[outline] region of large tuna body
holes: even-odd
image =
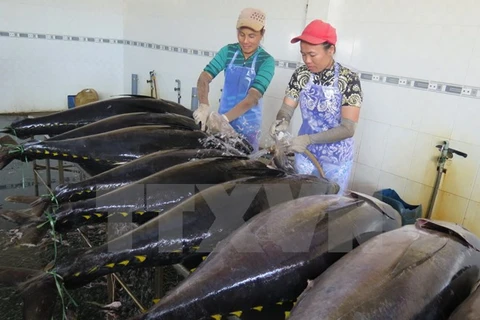
[[[150,126],[130,127],[88,136],[55,141],[28,142],[16,147],[3,147],[3,152],[0,148],[0,170],[13,160],[56,159],[77,163],[91,175],[95,175],[119,165],[139,158],[143,156],[157,151],[177,148],[192,149],[201,149],[206,148],[228,150],[234,153],[235,149],[201,131],[191,131],[172,129],[167,129],[162,126]],[[240,150],[235,152],[241,154]]]
[[[292,310],[290,320],[319,320],[388,319],[405,320],[418,319],[435,320],[447,319],[453,310],[468,296],[476,282],[480,279],[480,240],[466,230],[452,223],[419,219],[415,225],[409,225],[378,236],[365,243],[341,259],[315,280],[311,286],[303,293],[298,302]]]
[[[306,287],[309,279],[315,278],[341,257],[363,242],[376,235],[401,227],[401,216],[391,207],[380,208],[380,202],[358,194],[350,196],[316,195],[300,198],[280,204],[266,211],[262,212],[221,242],[195,272],[146,313],[136,319],[157,319],[161,320],[186,319],[199,319],[231,313],[237,314],[259,306],[274,305],[277,301],[294,301]]]

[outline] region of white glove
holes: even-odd
[[[213,134],[223,134],[228,137],[237,137],[238,135],[234,128],[230,124],[228,118],[224,114],[220,114],[217,112],[213,111],[209,113],[206,123],[207,132]]]
[[[270,134],[273,139],[276,139],[279,133],[282,132],[286,132],[288,129],[289,125],[289,121],[288,121],[284,119],[282,120],[275,120],[272,124],[270,130]]]
[[[198,108],[193,112],[193,116],[195,120],[196,124],[202,123],[201,124],[201,129],[205,131],[205,127],[206,123],[209,113],[210,106],[206,104],[200,104]]]

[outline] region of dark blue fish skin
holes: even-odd
[[[59,185],[53,191],[54,201],[50,196],[39,199],[31,204],[38,213],[32,214],[35,216],[40,216],[46,208],[52,204],[62,204],[68,202],[75,202],[94,198],[98,195],[104,194],[139,180],[175,165],[198,159],[227,156],[230,154],[221,150],[211,149],[172,149],[152,153],[84,180],[77,182]]]
[[[120,129],[133,126],[154,125],[163,125],[163,126],[180,130],[200,130],[200,128],[191,117],[176,114],[166,113],[137,112],[135,113],[131,113],[116,115],[100,120],[49,138],[48,141],[62,140],[81,137]]]
[[[177,114],[193,118],[193,112],[181,105],[172,101],[160,99],[149,99],[134,97],[122,97],[93,102],[79,107],[58,112],[44,116],[33,118],[27,118],[14,122],[7,128],[2,131],[16,136],[21,139],[25,139],[37,135],[57,135],[109,117],[121,114],[139,112],[168,113]]]
[[[218,149],[241,154],[243,153],[217,139],[213,138],[203,131],[192,131],[172,129],[167,129],[162,126],[139,126],[125,128],[83,137],[54,141],[29,142],[22,144],[19,152],[11,152],[14,147],[3,147],[0,151],[0,170],[14,159],[31,161],[37,159],[56,159],[78,163],[91,176],[96,175],[120,165],[157,151],[179,148],[188,149]]]

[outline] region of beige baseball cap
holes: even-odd
[[[259,31],[263,29],[265,25],[265,18],[266,18],[265,14],[262,10],[253,8],[244,8],[241,12],[238,18],[237,25],[237,29],[243,27],[247,27],[252,29],[255,31]]]

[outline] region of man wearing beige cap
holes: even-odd
[[[258,151],[258,142],[261,130],[262,116],[262,97],[269,85],[274,75],[275,63],[273,57],[260,47],[260,43],[265,33],[265,13],[259,9],[247,8],[241,11],[236,24],[238,42],[226,45],[220,50],[204,69],[200,75],[197,83],[198,91],[199,107],[194,113],[195,122],[202,124],[202,129],[209,126],[209,130],[223,127],[228,123],[252,145],[254,151]],[[223,69],[225,73],[225,82],[218,112],[222,117],[211,116],[208,98],[209,84]],[[218,123],[219,118],[223,120],[223,124]]]

